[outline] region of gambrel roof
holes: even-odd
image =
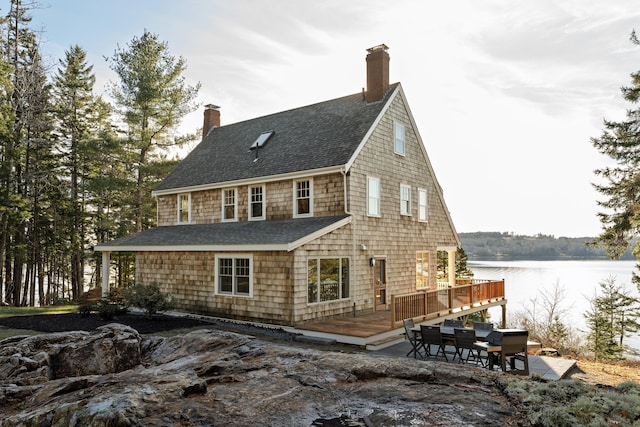
[[[177,189],[192,189],[216,183],[230,182],[316,170],[347,164],[399,86],[397,82],[391,86],[381,101],[368,104],[360,93],[249,120],[212,129],[203,140],[155,189],[154,194],[170,193]],[[258,149],[249,149],[260,135],[267,131],[273,131],[273,135]]]

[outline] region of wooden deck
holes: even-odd
[[[320,322],[297,327],[296,329],[307,331],[312,331],[338,335],[344,335],[362,338],[367,338],[379,335],[391,331],[390,323],[391,315],[390,311],[378,311],[354,317],[347,317]]]
[[[295,327],[291,331],[305,336],[337,341],[341,343],[351,344],[369,347],[375,347],[403,339],[404,327],[392,327],[391,317],[393,313],[389,310],[383,310],[359,315],[355,317],[351,316],[302,325]],[[446,319],[455,319],[481,310],[485,310],[491,307],[506,304],[506,300],[488,302],[466,309],[457,309],[445,314],[418,321],[416,323],[431,324],[440,324]]]

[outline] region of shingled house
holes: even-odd
[[[436,288],[436,251],[448,251],[451,267],[459,241],[440,188],[400,83],[389,84],[389,57],[386,45],[367,49],[367,89],[356,94],[221,127],[219,107],[206,106],[202,141],[156,188],[158,227],[100,245],[94,249],[103,253],[103,265],[108,266],[110,251],[134,251],[136,255],[136,283],[157,283],[176,298],[180,311],[294,326],[321,319],[388,309],[391,295]],[[108,269],[103,270],[103,293],[109,288],[109,276]]]

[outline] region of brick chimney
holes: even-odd
[[[367,66],[367,87],[364,99],[368,102],[373,102],[380,101],[384,96],[389,88],[389,66],[390,58],[387,52],[388,48],[386,45],[383,44],[367,49],[368,54],[366,58]]]
[[[211,104],[206,104],[204,112],[203,133],[202,137],[205,138],[211,128],[216,127],[220,127],[220,113],[219,108],[221,107]]]

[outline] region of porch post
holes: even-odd
[[[110,256],[110,252],[104,251],[102,253],[102,297],[107,299],[109,292],[109,272]]]
[[[507,310],[506,304],[502,304],[504,305],[501,305],[502,309],[502,319],[501,326],[502,328],[506,328],[506,324],[507,324],[506,320]]]
[[[456,269],[455,265],[456,255],[456,250],[447,250],[448,256],[449,287],[454,287],[456,284]]]

